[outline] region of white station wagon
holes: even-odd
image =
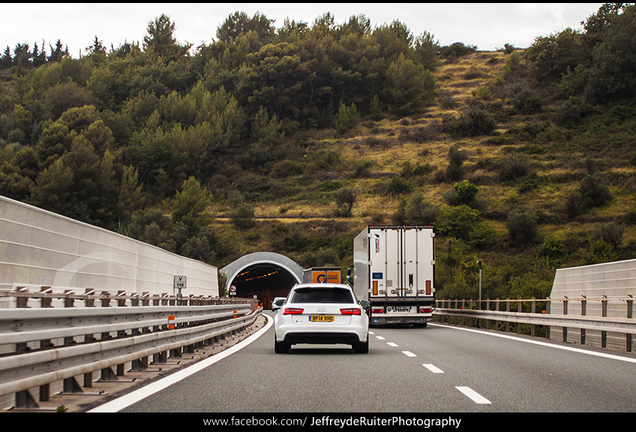
[[[348,285],[340,284],[299,284],[292,288],[285,303],[275,316],[275,353],[287,353],[294,344],[350,344],[357,353],[368,353],[369,347],[368,331],[369,325],[369,318],[364,307],[359,304],[352,290]]]

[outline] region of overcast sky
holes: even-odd
[[[337,24],[345,23],[351,16],[363,14],[370,19],[372,26],[378,26],[398,20],[407,26],[415,37],[428,30],[442,46],[458,42],[476,46],[480,50],[495,50],[507,43],[520,48],[529,47],[536,37],[549,35],[567,28],[581,29],[581,22],[597,11],[602,3],[324,3],[3,3],[1,7],[3,19],[0,28],[0,49],[3,53],[7,45],[12,51],[17,43],[28,43],[31,49],[36,42],[41,49],[43,39],[48,53],[58,39],[67,46],[72,57],[76,58],[98,37],[106,48],[118,47],[125,42],[142,42],[147,32],[148,23],[163,14],[168,15],[176,26],[175,36],[179,43],[189,42],[197,46],[203,43],[211,43],[215,38],[216,30],[230,14],[240,11],[251,17],[258,12],[275,21],[275,27],[281,27],[285,18],[312,24],[315,19],[328,11],[333,15]]]

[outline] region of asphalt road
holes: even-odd
[[[636,395],[634,384],[636,356],[593,349],[506,334],[432,324],[425,328],[372,327],[369,354],[356,354],[347,346],[295,346],[288,355],[275,354],[273,350],[273,327],[266,328],[242,348],[212,357],[213,363],[199,366],[197,371],[173,376],[171,382],[128,395],[103,407],[105,411],[125,412],[202,413],[523,413],[636,413]]]

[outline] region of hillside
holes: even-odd
[[[437,101],[419,117],[371,119],[363,118],[356,128],[336,137],[332,130],[317,130],[310,135],[305,158],[318,154],[329,160],[328,166],[279,180],[286,186],[294,185],[295,193],[253,204],[255,226],[237,231],[229,221],[231,206],[224,202],[209,207],[215,217],[216,232],[235,249],[233,257],[259,250],[272,250],[287,254],[307,266],[337,264],[346,269],[352,262],[350,241],[366,224],[394,224],[401,203],[420,193],[426,203],[439,208],[447,206],[447,196],[459,181],[448,181],[445,173],[449,163],[449,148],[456,146],[465,153],[462,178],[477,186],[477,207],[492,236],[485,245],[476,247],[438,234],[437,249],[438,262],[437,271],[440,296],[476,296],[476,260],[484,261],[485,297],[548,296],[556,268],[590,263],[607,257],[591,257],[594,241],[611,231],[614,223],[623,232],[616,246],[595,253],[618,259],[631,258],[636,250],[636,230],[633,225],[635,166],[630,163],[633,153],[626,156],[619,137],[615,146],[601,144],[607,140],[606,131],[573,130],[556,126],[552,120],[560,104],[545,104],[540,113],[514,115],[509,88],[515,84],[500,81],[508,54],[499,52],[474,52],[459,58],[443,60],[435,73]],[[489,136],[453,138],[442,126],[472,107],[485,105],[489,111],[501,113],[496,128]],[[607,184],[612,195],[611,202],[571,218],[566,208],[569,195],[579,188],[581,180],[591,171]],[[518,208],[532,214],[538,224],[538,236],[530,245],[511,246],[506,222],[510,213]],[[337,205],[333,197],[334,191],[347,187],[355,191],[356,197],[350,217],[337,217]],[[402,178],[404,189],[394,192],[391,181]],[[516,164],[520,174],[506,174],[505,168]],[[491,97],[479,98],[481,88],[489,88]]]
[[[636,90],[636,5],[606,4],[585,21],[582,31],[568,29],[540,38],[523,51],[509,45],[496,52],[481,52],[463,42],[441,47],[428,32],[414,36],[402,22],[374,26],[363,14],[338,25],[328,13],[309,24],[286,21],[280,29],[263,15],[232,14],[217,30],[217,40],[195,47],[177,42],[174,23],[165,14],[149,23],[144,43],[126,43],[109,51],[96,36],[82,58],[71,59],[60,40],[50,54],[22,43],[0,56],[0,194],[221,267],[249,252],[265,250],[285,254],[305,267],[352,264],[352,239],[366,224],[435,225],[437,236],[436,283],[439,297],[476,297],[479,259],[484,265],[482,294],[486,297],[547,297],[557,268],[633,258],[636,254],[635,170]]]

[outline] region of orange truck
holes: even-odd
[[[303,269],[303,283],[333,283],[338,284],[342,283],[341,280],[341,269],[337,267],[314,267],[316,268]]]

